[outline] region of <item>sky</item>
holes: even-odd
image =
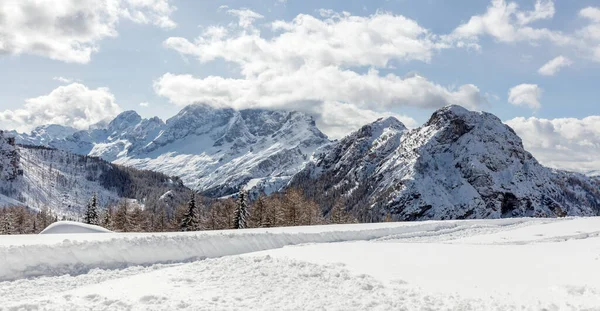
[[[101,121],[109,120],[124,110],[135,110],[144,117],[158,116],[166,120],[187,104],[204,103],[219,107],[295,110],[311,114],[323,132],[333,138],[338,138],[381,116],[395,116],[409,127],[419,127],[438,108],[451,104],[463,105],[467,109],[492,112],[517,131],[527,149],[545,165],[584,172],[600,171],[600,89],[600,4],[595,0],[530,0],[514,1],[492,0],[383,0],[359,1],[267,0],[263,1],[181,0],[2,0],[0,7],[0,127],[25,132],[44,124],[60,124],[82,129]]]

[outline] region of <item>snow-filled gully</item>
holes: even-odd
[[[247,253],[309,243],[323,243],[381,239],[387,237],[409,236],[417,232],[434,231],[458,231],[462,228],[499,229],[527,223],[528,219],[504,219],[506,220],[487,221],[485,225],[477,221],[455,221],[437,222],[364,224],[237,230],[194,232],[190,233],[124,233],[64,234],[40,236],[0,236],[0,282],[38,276],[75,275],[83,273],[95,268],[114,269],[140,265],[183,262]]]

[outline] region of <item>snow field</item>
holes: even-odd
[[[595,234],[600,226],[600,217],[589,218],[486,220],[280,228],[273,229],[269,234],[282,235],[332,234],[341,231],[391,230],[393,234],[368,240],[296,245],[262,251],[169,265],[134,266],[122,269],[93,269],[84,274],[36,277],[0,282],[1,310],[406,310],[600,310],[600,271],[597,267],[600,256],[600,237]],[[78,235],[80,244],[114,240],[115,233]],[[264,229],[225,231],[231,239],[239,239],[246,235],[260,235],[265,233]],[[40,236],[46,245],[57,244],[56,235]],[[220,236],[219,232],[202,232],[204,236]],[[122,234],[131,238],[143,238],[142,234]],[[161,234],[174,237],[185,234]],[[38,245],[29,241],[24,245]],[[157,245],[157,252],[164,249]]]
[[[324,243],[378,239],[383,237],[452,228],[477,226],[481,221],[457,221],[439,222],[433,221],[418,223],[392,223],[341,225],[217,231],[182,233],[147,233],[143,234],[95,233],[75,235],[71,234],[36,235],[22,236],[0,236],[0,281],[13,280],[30,277],[69,274],[74,275],[84,273],[94,268],[107,269],[115,269],[138,265],[150,265],[160,263],[188,262],[201,259],[241,254],[308,243]],[[527,219],[491,220],[491,224],[497,227],[510,226],[531,221]]]

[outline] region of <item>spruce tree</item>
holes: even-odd
[[[247,228],[247,221],[249,218],[247,198],[247,192],[244,190],[240,190],[239,194],[237,207],[235,211],[234,224],[234,229],[242,229]]]
[[[199,220],[198,213],[195,200],[195,193],[192,192],[187,208],[186,213],[185,213],[180,225],[180,231],[195,231],[199,230]]]
[[[84,222],[87,224],[97,225],[98,223],[97,202],[97,197],[95,193],[94,193],[90,202],[88,203],[86,212],[84,216]]]

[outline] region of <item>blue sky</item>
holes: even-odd
[[[6,128],[26,130],[45,123],[58,123],[83,128],[102,119],[109,119],[121,111],[133,109],[145,117],[158,116],[164,119],[176,114],[184,105],[195,102],[238,108],[255,107],[298,110],[313,114],[324,131],[332,137],[338,137],[379,116],[394,115],[411,127],[421,125],[434,110],[446,104],[461,104],[468,108],[492,112],[517,130],[530,150],[545,164],[584,171],[600,169],[600,162],[589,154],[600,152],[599,98],[600,64],[600,3],[591,0],[455,1],[440,0],[336,1],[236,1],[148,0],[145,4],[132,0],[110,0],[111,8],[98,7],[98,2],[78,3],[73,0],[50,1],[26,10],[27,1],[7,1],[0,7],[0,53],[0,120]],[[212,38],[210,29],[227,32]],[[356,31],[344,32],[346,24],[356,26]],[[544,72],[541,67],[553,60],[553,66]]]

